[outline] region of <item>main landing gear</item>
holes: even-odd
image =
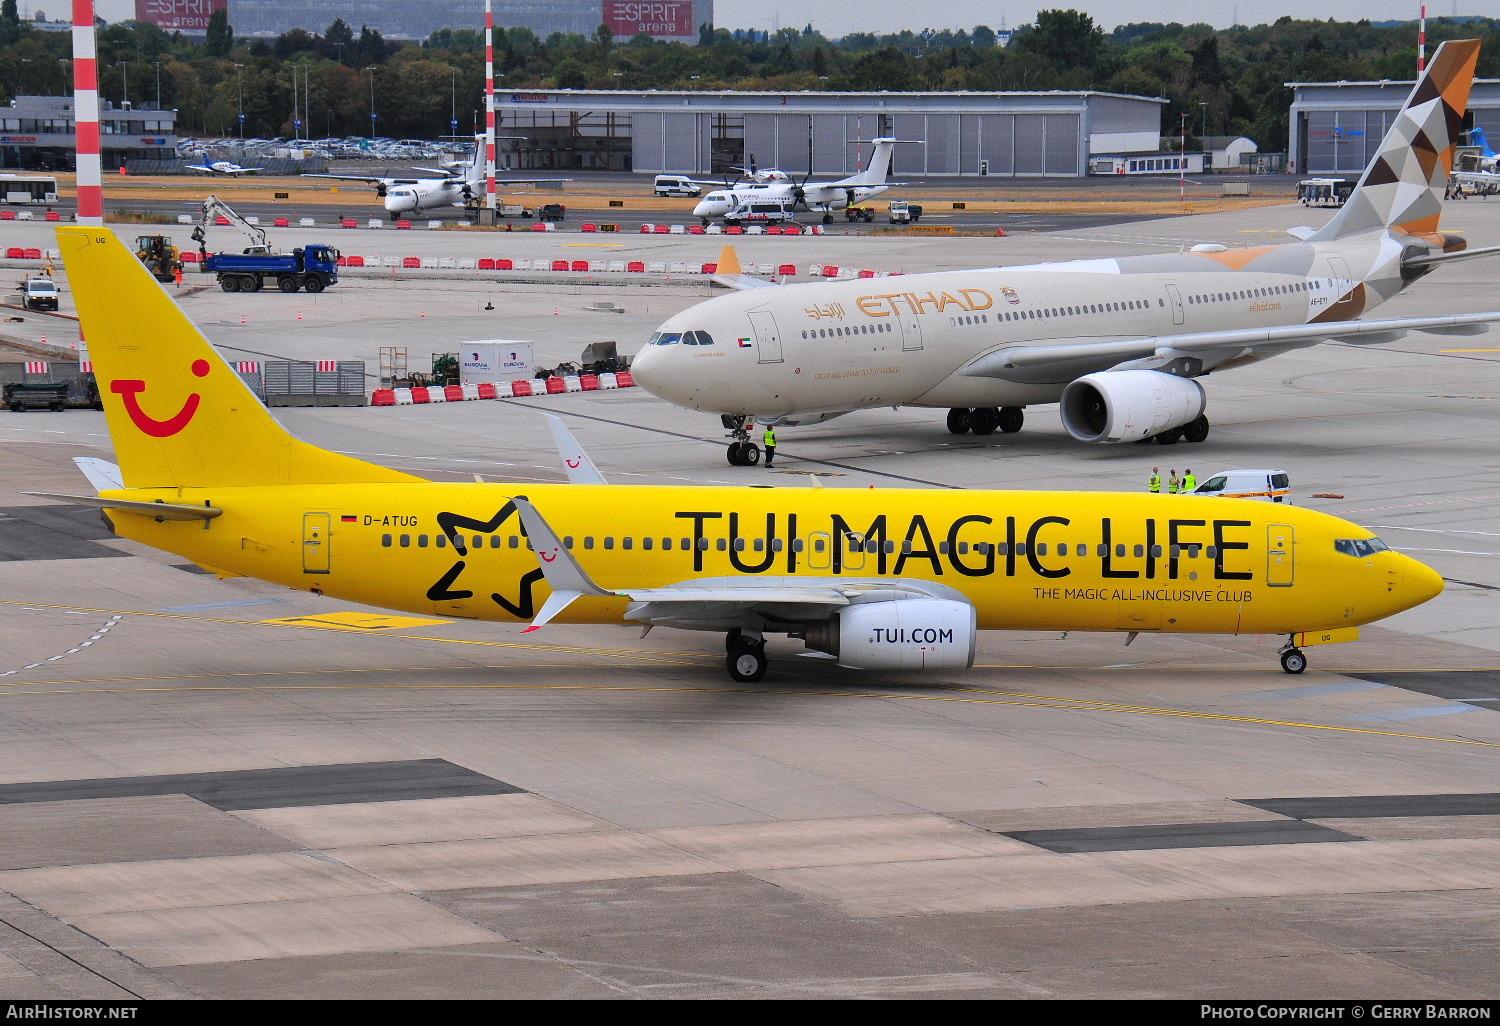
[[[761,680],[768,667],[768,662],[764,650],[764,638],[757,632],[751,632],[735,629],[726,634],[726,666],[729,674],[736,682],[751,683]]]
[[[747,426],[747,416],[721,415],[721,422],[733,439],[727,447],[726,457],[729,464],[733,466],[757,466],[760,460],[761,448],[750,440],[750,432]]]
[[[1168,429],[1140,440],[1142,443],[1154,441],[1162,445],[1171,445],[1181,440],[1191,443],[1200,443],[1209,436],[1210,424],[1206,416],[1201,415],[1186,425]]]
[[[947,429],[954,434],[963,434],[971,431],[977,435],[990,435],[998,429],[1003,433],[1014,433],[1020,431],[1024,422],[1024,407],[991,408],[964,409],[960,408],[950,409],[947,415]]]

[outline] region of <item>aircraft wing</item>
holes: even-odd
[[[86,496],[44,492],[28,492],[22,494],[52,499],[64,502],[145,516],[160,520],[188,521],[213,519],[221,515],[223,510],[216,507],[185,504],[112,499],[101,496]]]
[[[527,497],[515,496],[512,500],[552,592],[523,634],[538,629],[583,596],[629,598],[626,617],[652,625],[700,626],[760,618],[807,620],[825,619],[834,609],[854,603],[931,597],[930,593],[898,581],[787,577],[749,581],[739,578],[699,578],[664,587],[611,591],[596,584]]]
[[[710,277],[713,281],[735,290],[748,290],[769,287],[776,287],[778,283],[770,280],[758,278],[744,274],[716,274]]]
[[[1121,367],[1122,363],[1140,367],[1165,364],[1184,357],[1198,359],[1208,368],[1242,357],[1269,355],[1291,349],[1309,347],[1327,341],[1343,341],[1357,346],[1395,341],[1411,331],[1453,335],[1483,334],[1500,318],[1500,311],[1454,316],[1315,323],[1259,329],[1239,329],[1142,338],[1043,345],[1021,345],[1001,349],[980,357],[961,370],[962,375],[1036,383],[1067,381],[1084,374]]]
[[[303,173],[301,177],[312,177],[339,180],[356,181],[373,184],[385,181],[387,176],[344,175],[319,173]]]
[[[240,167],[234,169],[229,173],[237,175],[254,173],[265,170],[263,167],[247,168]]]
[[[1500,174],[1482,171],[1474,171],[1468,172],[1456,171],[1451,174],[1452,179],[1466,185],[1481,187],[1495,187],[1500,186]]]
[[[184,165],[185,169],[197,170],[212,174],[213,169],[211,167],[202,165]]]

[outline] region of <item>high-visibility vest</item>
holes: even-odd
[[[1183,477],[1181,485],[1181,491],[1185,493],[1195,491],[1197,484],[1196,477],[1189,472]]]
[[[1180,480],[1174,477],[1169,481],[1169,493],[1174,494],[1178,493],[1180,489]]]
[[[773,447],[777,444],[774,429],[767,428],[764,433],[763,443],[767,446]]]
[[[1161,488],[1161,478],[1159,474],[1152,474],[1149,479],[1148,486],[1151,493],[1159,493]]]

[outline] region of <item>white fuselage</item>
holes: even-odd
[[[964,375],[963,369],[980,357],[1011,347],[1080,343],[1303,324],[1315,319],[1343,320],[1384,301],[1375,290],[1354,286],[1400,255],[1384,238],[1354,247],[1341,243],[1331,262],[1325,247],[1295,242],[1273,259],[1304,271],[1236,269],[1235,251],[1095,260],[884,277],[751,289],[710,300],[668,319],[631,365],[637,382],[664,399],[695,410],[787,420],[886,406],[969,408],[1056,402],[1071,379],[1088,370],[1055,365],[1000,377]]]
[[[384,199],[385,209],[392,214],[414,213],[430,209],[465,205],[464,182],[456,180],[424,179],[387,188]]]
[[[738,209],[753,204],[768,204],[783,203],[790,210],[795,204],[815,212],[837,211],[847,208],[851,193],[856,204],[884,193],[888,187],[883,185],[848,187],[835,187],[825,184],[810,185],[803,190],[803,202],[797,204],[796,186],[789,182],[769,182],[764,184],[751,185],[713,191],[699,200],[692,213],[696,217],[707,219],[720,219]]]

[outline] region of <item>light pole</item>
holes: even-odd
[[[129,61],[121,62],[122,74],[122,108],[128,109],[129,105],[128,94],[128,70],[131,65]]]
[[[450,90],[451,94],[450,113],[450,136],[456,137],[458,133],[458,123],[456,115],[456,67],[450,66]]]
[[[1200,102],[1201,114],[1201,132],[1202,146],[1206,161],[1210,159],[1211,150],[1208,142],[1207,127],[1207,102]]]
[[[243,64],[236,63],[237,91],[237,108],[239,132],[239,138],[243,147],[244,136],[245,118],[243,111],[243,95],[242,76]]]
[[[161,111],[161,71],[162,63],[159,61],[152,61],[156,69],[156,110]]]
[[[374,138],[377,116],[375,106],[375,90],[374,73],[377,66],[368,66],[365,70],[369,71],[370,87],[370,136]]]
[[[294,139],[301,139],[301,109],[298,98],[298,71],[300,66],[293,65],[290,69],[292,74],[293,102],[293,113]]]

